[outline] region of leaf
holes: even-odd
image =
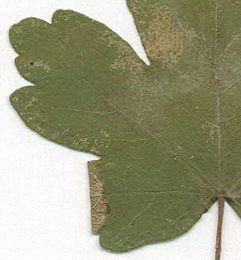
[[[241,218],[241,165],[240,156],[241,124],[240,115],[241,51],[240,46],[241,2],[228,0],[171,0],[167,1],[147,0],[127,0],[128,5],[133,15],[151,65],[147,66],[134,52],[130,46],[105,26],[75,12],[59,10],[53,16],[52,24],[33,18],[26,19],[13,26],[10,31],[11,44],[19,55],[16,59],[16,66],[23,77],[35,85],[21,88],[11,95],[11,102],[27,126],[44,137],[72,149],[93,153],[101,157],[99,161],[89,162],[92,208],[92,231],[100,233],[100,243],[104,248],[120,252],[130,250],[148,243],[172,239],[188,231],[212,205],[217,199],[219,204],[219,217],[216,259],[220,259],[224,198]]]

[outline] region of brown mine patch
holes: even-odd
[[[107,213],[108,213],[109,209],[108,209],[106,197],[103,194],[103,180],[100,178],[99,173],[99,169],[96,164],[98,163],[95,161],[91,161],[89,162],[88,163],[89,179],[90,187],[91,209],[91,220],[92,232],[96,234],[97,234],[102,227],[105,221]]]
[[[208,131],[208,141],[207,139],[206,143],[212,143],[215,139],[216,132],[217,130],[217,126],[213,124],[206,123],[202,125],[202,129],[206,131]]]
[[[180,59],[181,56],[184,51],[185,43],[185,38],[181,30],[177,26],[174,19],[175,19],[169,10],[157,4],[153,10],[153,19],[149,22],[145,22],[147,27],[143,33],[141,33],[142,39],[147,53],[150,58],[155,60],[164,61],[171,63],[177,63]]]
[[[117,56],[111,64],[110,66],[110,70],[119,70],[123,72],[127,72],[128,71],[136,73],[141,73],[143,70],[143,64],[132,48],[123,40],[117,35],[116,36],[113,32],[107,31],[106,31],[103,36],[102,40],[106,43],[108,47],[117,49]]]

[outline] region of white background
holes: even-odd
[[[6,1],[1,0],[0,5],[0,260],[140,260],[214,260],[214,253],[217,219],[217,205],[215,204],[187,234],[171,242],[152,244],[124,254],[116,254],[106,251],[100,247],[97,235],[91,235],[90,215],[89,186],[86,161],[94,157],[90,155],[75,152],[50,142],[39,136],[25,126],[9,103],[9,95],[18,88],[29,84],[18,73],[14,65],[16,54],[11,47],[8,40],[8,31],[11,25],[27,17],[37,17],[50,22],[53,12],[58,9],[70,9],[78,11],[104,23],[130,43],[144,60],[145,55],[131,15],[126,6],[125,0],[10,0]],[[241,221],[231,208],[226,203],[224,227],[223,260],[241,260]]]

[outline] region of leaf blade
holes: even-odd
[[[214,1],[204,1],[201,6],[199,1],[165,1],[158,3],[153,0],[148,2],[148,11],[147,1],[129,0],[128,3],[133,13],[148,55],[151,60],[151,67],[147,66],[138,58],[130,47],[104,26],[81,15],[70,11],[57,11],[51,25],[39,20],[29,19],[13,27],[10,34],[12,44],[20,55],[16,60],[16,64],[22,76],[37,86],[18,89],[11,97],[12,104],[29,127],[48,139],[76,150],[94,153],[102,158],[96,164],[104,183],[103,194],[111,211],[107,215],[104,226],[100,231],[102,247],[116,251],[126,251],[151,242],[171,239],[188,231],[217,198],[219,190],[218,170],[219,124],[217,119],[216,92],[212,87],[215,83],[213,72],[215,65],[214,39],[213,30],[215,26],[214,11]],[[227,189],[230,185],[230,178],[224,175],[224,195],[234,197],[240,192],[236,183],[233,189]],[[226,57],[235,45],[236,38],[217,50],[221,58]],[[31,32],[21,40],[18,34],[23,30]],[[196,23],[206,10],[203,24]],[[162,211],[162,207],[169,210],[169,219]],[[174,224],[166,230],[167,218]],[[239,171],[235,169],[234,177],[239,177]],[[33,22],[38,24],[37,29],[35,23],[33,33],[31,27]],[[42,47],[36,39],[43,39]],[[232,89],[240,82],[230,84]],[[227,164],[226,158],[222,157],[222,161]],[[35,40],[30,38],[37,33]],[[229,146],[224,143],[223,150]],[[157,28],[162,22],[164,27]],[[190,8],[185,9],[187,2]],[[240,128],[237,123],[236,131]],[[144,16],[143,10],[147,10]]]

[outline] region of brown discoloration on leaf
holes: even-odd
[[[154,9],[154,19],[149,22],[147,26],[147,30],[141,34],[146,51],[148,55],[151,59],[156,59],[160,61],[165,61],[171,63],[177,63],[180,59],[185,47],[185,39],[180,29],[176,26],[174,22],[174,18],[171,12],[167,9],[163,7],[156,3],[156,7]]]
[[[134,57],[132,50],[130,50],[125,44],[121,44],[118,46],[119,50],[119,55],[117,59],[111,64],[111,68],[112,70],[119,69],[123,71],[125,71],[129,70],[133,72],[139,72],[139,74],[142,70],[142,65],[139,61],[139,60],[136,56]],[[126,54],[125,56],[122,54]]]
[[[208,132],[208,140],[205,142],[210,143],[211,143],[215,141],[215,136],[217,133],[217,126],[214,124],[206,123],[202,125],[202,128],[203,130]]]
[[[106,197],[103,194],[103,181],[99,175],[99,170],[96,165],[96,161],[92,161],[88,162],[89,177],[90,187],[91,209],[91,218],[92,232],[94,233],[98,233],[104,223],[106,218],[106,214],[108,213],[109,209],[108,209]]]
[[[126,42],[122,41],[120,41],[118,36],[116,35],[112,36],[114,35],[108,31],[106,31],[103,38],[102,38],[106,43],[108,47],[113,47],[117,48],[118,57],[114,60],[110,66],[111,71],[115,70],[119,70],[125,72],[129,71],[133,73],[141,73],[143,70],[143,65],[144,65],[139,58],[133,51],[133,50]]]

